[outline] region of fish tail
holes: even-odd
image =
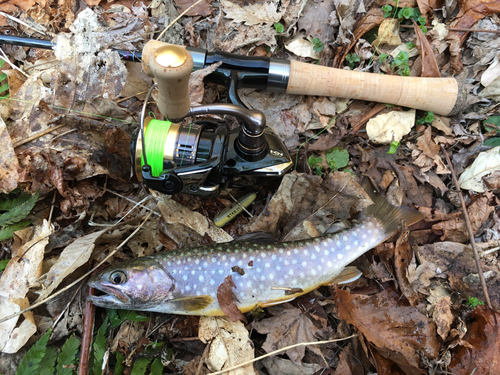
[[[408,226],[421,220],[425,216],[420,212],[405,206],[396,207],[390,203],[379,194],[372,185],[370,182],[369,186],[365,188],[370,197],[374,203],[363,211],[363,217],[371,217],[380,221],[384,231],[388,237],[397,230],[402,221],[405,221]]]

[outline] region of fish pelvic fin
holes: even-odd
[[[349,267],[345,267],[339,275],[335,276],[327,282],[327,285],[338,284],[347,284],[357,280],[358,279],[362,276],[362,272],[354,266],[347,266]]]
[[[374,203],[363,211],[363,216],[368,218],[369,217],[375,218],[380,221],[388,238],[393,233],[397,230],[402,221],[405,221],[407,225],[413,224],[423,219],[424,215],[419,211],[403,206],[398,207],[394,206],[381,196],[370,183],[368,187],[364,187]]]
[[[206,308],[212,304],[214,300],[211,296],[207,295],[202,295],[200,296],[195,296],[181,297],[173,299],[168,301],[169,303],[174,305],[177,311],[194,312],[202,310]]]

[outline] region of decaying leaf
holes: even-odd
[[[313,375],[323,367],[319,365],[311,363],[302,363],[298,365],[289,360],[284,359],[277,357],[266,357],[262,362],[266,368],[270,375],[281,375],[285,374],[290,375]]]
[[[51,294],[64,279],[78,268],[87,262],[90,258],[95,245],[95,241],[104,233],[110,229],[106,229],[92,233],[77,239],[71,244],[64,249],[56,262],[47,273],[43,283],[44,288],[40,293],[38,300],[39,301],[44,299]]]
[[[222,8],[226,14],[226,17],[231,19],[235,22],[241,22],[247,25],[253,25],[266,23],[271,24],[278,23],[282,16],[278,11],[277,2],[271,1],[267,1],[260,3],[254,3],[242,7],[235,3],[225,0],[221,0]]]
[[[0,319],[15,313],[16,313],[29,306],[29,302],[26,296],[30,287],[37,285],[37,280],[41,275],[45,247],[49,241],[49,236],[53,230],[52,224],[44,220],[43,224],[35,228],[32,239],[18,249],[8,264],[0,279],[0,300],[1,312]],[[36,332],[36,326],[31,313],[25,315],[25,319],[17,329],[16,326],[19,317],[13,318],[3,323],[0,323],[0,351],[7,353],[15,353],[26,344],[27,340]]]
[[[412,306],[416,306],[419,300],[419,296],[411,286],[407,276],[407,270],[413,257],[413,253],[410,245],[408,241],[410,232],[404,223],[399,238],[397,239],[394,251],[394,262],[395,274],[400,288],[405,297],[406,297]]]
[[[423,33],[414,20],[413,20],[415,32],[418,36],[418,40],[417,47],[419,51],[422,58],[422,77],[441,77],[441,76],[434,52],[429,42]]]
[[[454,322],[454,316],[451,310],[451,298],[446,296],[440,299],[434,306],[434,310],[432,318],[435,323],[437,328],[437,332],[442,339],[446,340],[450,331],[452,323]]]
[[[298,56],[303,57],[307,57],[315,59],[320,59],[321,56],[320,53],[314,50],[314,44],[310,41],[302,38],[298,38],[285,45],[286,49]]]
[[[262,348],[268,353],[287,346],[302,342],[311,342],[318,341],[316,334],[318,330],[306,314],[301,309],[295,308],[288,303],[282,305],[269,307],[268,311],[274,316],[254,323],[252,327],[262,334],[268,334]],[[300,346],[285,351],[289,358],[296,364],[300,364],[305,354],[306,347]],[[320,349],[314,345],[307,348],[317,354],[321,353]]]
[[[387,18],[380,24],[377,39],[371,44],[377,47],[380,45],[385,44],[391,46],[398,46],[402,44],[401,39],[399,35],[399,20],[395,18]]]
[[[223,317],[200,317],[198,338],[205,343],[210,343],[210,348],[207,356],[205,362],[210,370],[214,372],[235,366],[254,358],[254,349],[247,330],[240,321],[232,322],[229,318]],[[255,373],[251,364],[226,373],[233,375],[246,375]]]
[[[13,190],[17,187],[19,177],[18,172],[19,164],[13,148],[11,140],[4,121],[0,117],[0,143],[2,146],[0,150],[0,193],[7,193]]]
[[[482,178],[500,169],[500,145],[484,152],[481,152],[470,166],[460,175],[459,180],[460,187],[463,189],[469,189],[478,192],[485,192],[485,187],[483,183]]]
[[[382,356],[389,359],[399,366],[407,374],[416,374],[421,373],[419,352],[429,359],[435,359],[439,353],[439,346],[436,335],[436,330],[431,321],[414,307],[403,305],[399,296],[394,292],[387,289],[375,295],[367,295],[353,294],[343,290],[337,289],[335,299],[338,310],[338,316],[356,327],[371,344],[371,348]]]
[[[369,120],[366,126],[366,129],[369,139],[374,142],[384,144],[389,144],[395,141],[401,141],[402,137],[410,132],[415,123],[415,118],[416,110],[410,110],[408,111],[393,111],[381,114]]]
[[[236,286],[232,279],[232,275],[230,275],[225,278],[223,283],[217,287],[217,299],[222,310],[226,316],[230,318],[233,322],[242,321],[247,322],[244,316],[238,308],[235,302],[239,302],[233,290]]]
[[[471,323],[467,327],[467,333],[463,339],[468,345],[462,345],[455,348],[452,352],[451,362],[448,368],[449,371],[456,375],[464,375],[473,373],[476,375],[487,375],[500,373],[500,332],[499,328],[500,315],[486,306],[478,306],[471,312]]]

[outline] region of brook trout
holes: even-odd
[[[162,252],[113,265],[91,278],[89,285],[106,294],[88,297],[95,305],[107,308],[127,309],[177,314],[200,315],[224,315],[217,300],[217,289],[230,274],[235,286],[234,293],[237,299],[237,306],[241,312],[248,312],[259,306],[263,307],[289,301],[321,286],[357,278],[361,273],[342,273],[346,266],[370,249],[383,242],[397,229],[403,219],[409,225],[422,219],[423,214],[407,207],[394,207],[378,195],[374,199],[375,203],[366,209],[359,224],[348,230],[335,234],[293,242],[265,244],[248,242],[233,242]]]

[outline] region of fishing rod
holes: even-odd
[[[209,52],[203,49],[173,45],[151,39],[143,49],[142,54],[128,51],[116,50],[126,61],[140,61],[146,73],[155,78],[156,82],[149,90],[145,98],[140,118],[140,126],[131,144],[131,159],[135,176],[149,187],[166,194],[184,193],[208,197],[217,195],[221,187],[238,176],[262,177],[281,176],[292,168],[293,162],[285,145],[266,124],[265,115],[260,111],[248,109],[238,96],[238,88],[256,88],[280,93],[339,97],[387,103],[448,115],[459,112],[465,103],[466,95],[462,85],[455,78],[427,78],[384,75],[325,67],[301,62],[265,57],[251,57],[221,52]],[[204,68],[219,61],[221,65],[204,80],[227,86],[230,103],[220,103],[191,107],[188,92],[189,77],[192,71]],[[46,40],[8,36],[0,36],[0,42],[38,48],[52,49],[55,44]],[[232,130],[223,121],[201,120],[186,123],[183,118],[210,114],[222,114],[236,117],[242,127]],[[157,106],[166,120],[152,119],[146,115],[149,99],[154,88],[158,90]]]

